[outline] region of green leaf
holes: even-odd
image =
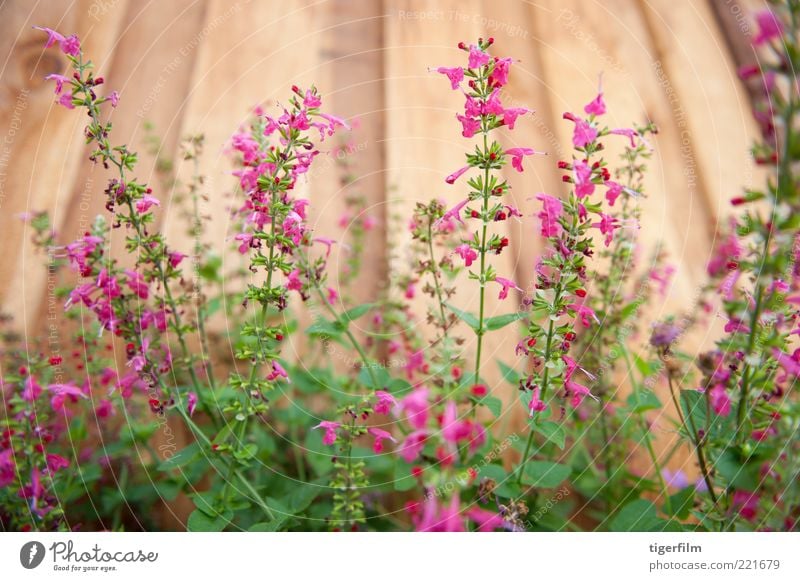
[[[371,310],[375,306],[374,303],[367,303],[358,305],[346,311],[340,315],[339,320],[346,324],[361,317]]]
[[[201,510],[197,509],[190,514],[187,523],[188,530],[194,532],[219,532],[225,529],[231,522],[233,515],[231,511],[227,510],[222,514],[215,517],[210,516]]]
[[[501,361],[498,361],[498,365],[500,369],[503,379],[509,382],[510,384],[515,385],[519,384],[522,377],[520,373],[508,365]]]
[[[457,317],[468,325],[475,331],[479,331],[479,322],[477,317],[472,314],[457,308],[450,304],[445,302],[445,306],[455,314],[457,315]]]
[[[489,331],[498,330],[512,323],[528,317],[528,312],[518,312],[492,317],[484,320],[484,328]]]
[[[549,441],[556,445],[563,450],[565,446],[566,433],[562,425],[556,422],[539,420],[529,422],[530,427],[536,432],[541,434]]]
[[[694,390],[682,390],[680,394],[680,403],[687,421],[687,428],[691,430],[693,424],[695,429],[705,429],[707,418],[707,405],[704,394]]]
[[[654,374],[658,371],[659,367],[658,363],[649,361],[643,358],[636,354],[634,354],[634,361],[637,368],[643,377],[648,377]]]
[[[417,481],[411,474],[412,465],[399,460],[395,463],[393,483],[395,491],[407,491],[417,487]]]
[[[542,488],[551,488],[556,486],[565,480],[571,474],[571,468],[566,465],[548,461],[529,461],[525,466],[522,481],[527,485]]]
[[[633,393],[626,399],[631,413],[638,413],[655,409],[660,409],[662,405],[659,399],[654,392],[647,390],[638,390]]]
[[[316,337],[336,339],[339,339],[344,330],[343,324],[337,321],[333,322],[322,318],[318,319],[306,329],[305,333],[312,337]]]
[[[695,491],[694,486],[687,486],[687,487],[676,493],[670,496],[670,503],[664,507],[666,513],[679,519],[684,520],[689,516],[690,512],[693,507]],[[671,511],[667,510],[671,507]]]
[[[172,457],[171,457],[159,465],[157,469],[160,471],[167,471],[184,466],[192,461],[197,457],[201,450],[199,442],[195,442],[175,453]]]
[[[320,494],[326,489],[323,480],[319,479],[309,483],[305,483],[293,486],[292,491],[283,498],[289,512],[297,514],[305,510],[316,498]]]
[[[495,418],[499,418],[502,412],[502,402],[499,398],[492,396],[486,396],[477,400],[478,403],[487,407],[491,412]]]
[[[656,507],[652,502],[644,499],[638,499],[624,506],[616,515],[612,520],[609,527],[612,532],[626,532],[633,531],[644,532],[681,531],[682,527],[678,524],[662,519],[657,516]]]

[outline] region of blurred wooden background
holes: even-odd
[[[319,86],[329,112],[360,121],[353,161],[359,179],[354,186],[365,194],[380,226],[369,234],[366,262],[358,288],[362,299],[375,297],[389,274],[407,270],[408,234],[392,225],[392,215],[408,216],[416,201],[439,197],[451,203],[463,198],[463,188],[447,186],[443,178],[461,165],[469,145],[453,115],[464,99],[428,67],[463,63],[458,41],[494,35],[494,53],[518,58],[507,93],[516,105],[526,105],[538,112],[502,138],[509,144],[530,146],[551,153],[528,164],[525,173],[509,175],[516,203],[528,217],[535,211],[531,198],[540,191],[563,192],[555,161],[570,156],[571,124],[560,119],[562,111],[579,111],[596,93],[601,71],[611,126],[623,127],[651,118],[659,127],[643,208],[643,261],[659,246],[678,271],[667,298],[649,314],[653,317],[678,311],[695,300],[718,224],[729,211],[728,198],[762,179],[747,150],[756,133],[747,90],[736,77],[737,66],[756,58],[749,46],[757,0],[578,0],[358,1],[174,0],[169,2],[106,0],[3,1],[0,11],[0,302],[26,332],[41,333],[47,310],[47,277],[40,257],[32,252],[29,229],[16,215],[45,208],[52,213],[62,241],[74,239],[102,209],[106,172],[89,164],[81,136],[85,119],[54,104],[51,85],[42,81],[44,74],[64,71],[65,62],[56,51],[42,51],[44,35],[30,28],[36,24],[79,35],[109,88],[119,89],[122,101],[113,116],[116,143],[128,142],[143,152],[144,122],[151,121],[163,138],[163,155],[175,158],[181,136],[204,132],[207,146],[202,164],[209,179],[210,200],[204,211],[214,216],[205,238],[221,249],[233,234],[226,216],[233,182],[223,152],[226,142],[254,105],[284,98],[292,84]],[[304,187],[311,200],[318,234],[336,237],[344,198],[332,164],[321,163]],[[533,219],[505,223],[512,249],[495,262],[499,272],[527,288],[540,247]],[[166,191],[156,191],[163,204],[158,214],[175,248],[192,248]],[[512,361],[515,339],[510,332],[489,335],[486,359]],[[143,155],[138,174],[141,180],[156,183],[153,156]],[[499,314],[515,308],[491,295],[489,313]],[[475,299],[470,288],[460,299],[468,306]],[[192,171],[178,160],[178,176]]]

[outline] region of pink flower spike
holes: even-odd
[[[382,429],[372,427],[368,429],[369,434],[374,437],[373,450],[376,454],[383,452],[384,448],[383,443],[384,440],[389,440],[396,443],[396,439],[388,432]]]
[[[513,289],[521,292],[522,290],[514,281],[501,277],[496,277],[494,282],[496,282],[502,286],[502,288],[499,294],[498,298],[502,300],[506,299],[508,295],[509,289]]]
[[[470,169],[470,166],[465,166],[456,171],[451,174],[445,179],[446,183],[453,185],[457,179],[458,180],[464,173]]]
[[[316,429],[321,428],[325,430],[325,433],[323,437],[323,444],[328,446],[335,444],[337,437],[337,430],[340,426],[340,423],[336,422],[328,421],[323,421],[319,424],[311,429]]]
[[[460,256],[465,262],[465,267],[470,267],[475,259],[477,259],[478,255],[476,251],[472,247],[467,244],[461,244],[455,248],[454,252]]]
[[[464,73],[463,68],[459,67],[454,67],[450,68],[446,67],[438,67],[435,72],[446,75],[450,81],[452,90],[458,89],[460,83],[464,77]]]
[[[530,148],[509,148],[505,153],[511,156],[512,160],[512,166],[520,173],[524,171],[522,165],[522,161],[524,156],[534,155],[538,152]]]
[[[187,412],[190,417],[192,416],[196,408],[198,401],[198,395],[194,392],[189,392],[187,395]]]

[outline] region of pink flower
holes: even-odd
[[[491,94],[484,105],[484,109],[483,113],[486,115],[491,115],[500,116],[504,114],[505,110],[500,100],[499,95],[499,89],[495,89]]]
[[[508,77],[510,66],[514,60],[509,57],[496,59],[491,73],[489,76],[489,84],[494,87],[504,87],[508,82]]]
[[[310,89],[306,90],[303,102],[304,107],[309,108],[317,108],[321,106],[322,102],[320,96],[315,95]]]
[[[800,349],[795,350],[791,356],[776,348],[772,348],[772,355],[787,375],[795,376],[795,378],[800,377]]]
[[[291,383],[287,372],[278,361],[273,360],[271,363],[272,369],[270,373],[266,377],[267,381],[273,381],[279,378],[279,377],[287,380],[287,382]]]
[[[427,423],[430,404],[428,400],[429,393],[428,389],[424,387],[420,387],[415,389],[400,401],[399,406],[401,410],[405,415],[408,422],[416,429],[421,429],[425,427]]]
[[[757,34],[752,39],[753,44],[760,45],[768,42],[774,39],[779,39],[783,33],[783,25],[777,16],[771,10],[763,10],[755,13],[755,19],[759,29]]]
[[[48,34],[48,40],[46,41],[45,48],[50,48],[57,42],[58,42],[62,51],[66,54],[74,57],[79,55],[80,49],[80,43],[78,37],[74,34],[68,37],[65,37],[59,33],[49,28],[43,27],[35,26],[32,28],[43,31]]]
[[[575,148],[583,149],[597,138],[597,130],[590,124],[586,121],[570,113],[564,113],[563,118],[571,121],[575,124],[572,141]]]
[[[160,206],[160,201],[152,195],[145,194],[141,199],[137,200],[135,206],[137,211],[141,214],[145,213],[153,206]]]
[[[620,129],[613,129],[608,132],[611,134],[626,136],[630,139],[630,147],[632,148],[636,147],[635,138],[638,137],[638,133],[632,129],[622,128]]]
[[[623,190],[623,186],[616,182],[610,180],[603,183],[608,188],[605,194],[605,196],[610,206],[613,206],[618,197],[622,194]]]
[[[584,107],[584,111],[587,115],[591,115],[598,116],[605,114],[606,110],[606,106],[604,102],[603,96],[603,92],[601,90],[594,99]]]
[[[450,81],[452,90],[458,89],[460,83],[464,77],[464,73],[463,68],[459,67],[454,67],[450,68],[446,67],[438,67],[435,72],[446,75]]]
[[[757,493],[742,490],[738,490],[734,492],[732,500],[732,508],[737,511],[739,515],[749,521],[753,521],[756,519],[756,515],[759,505],[759,497]]]
[[[391,409],[397,405],[397,401],[395,397],[386,391],[379,390],[375,392],[375,394],[377,400],[374,409],[375,413],[384,415],[388,415]]]
[[[71,384],[50,384],[47,389],[52,393],[51,402],[51,408],[55,411],[63,409],[67,397],[74,401],[79,397],[86,399],[87,397],[81,389]]]
[[[192,416],[196,408],[198,401],[198,395],[194,392],[189,392],[187,395],[187,412],[190,417]]]
[[[75,106],[73,102],[72,95],[69,93],[63,93],[57,102],[61,105],[70,110],[75,109]]]
[[[40,396],[42,392],[42,388],[36,381],[33,376],[29,376],[24,383],[25,386],[21,394],[21,398],[26,401],[31,402],[35,400]]]
[[[532,392],[532,396],[531,400],[528,405],[530,418],[536,413],[544,411],[546,408],[546,404],[541,400],[540,395],[541,390],[540,387],[535,387]]]
[[[58,74],[53,73],[46,76],[44,80],[54,80],[56,85],[55,86],[55,95],[61,95],[63,88],[64,83],[71,83],[71,79],[65,76]]]
[[[499,528],[505,528],[506,524],[502,516],[495,512],[482,509],[478,507],[474,507],[467,511],[467,517],[478,525],[478,531],[483,532],[489,532]]]
[[[532,112],[528,109],[524,108],[508,108],[503,111],[503,124],[511,130],[515,129],[515,124],[518,117],[525,115],[527,113]]]
[[[168,254],[169,265],[173,268],[177,268],[182,261],[187,255],[178,251],[173,251]]]
[[[475,45],[470,45],[469,51],[468,66],[471,69],[475,69],[484,66],[490,62],[490,56],[485,52]]]
[[[407,285],[404,293],[404,297],[409,300],[413,299],[415,296],[415,283],[411,280]]]
[[[494,282],[500,284],[502,288],[499,294],[498,298],[502,300],[506,299],[508,295],[509,289],[513,289],[519,291],[523,290],[512,280],[501,277],[496,277]]]
[[[731,401],[726,391],[725,387],[721,384],[717,384],[709,392],[712,409],[719,415],[728,416],[731,410]]]
[[[449,184],[454,184],[456,180],[461,177],[464,173],[470,169],[470,166],[465,166],[457,170],[445,178],[445,182]]]
[[[460,256],[465,262],[465,267],[470,267],[475,259],[477,259],[478,255],[476,251],[472,247],[465,243],[460,245],[455,248],[454,252]]]
[[[133,293],[142,299],[148,299],[149,288],[141,273],[126,268],[125,273],[128,279],[127,284]]]
[[[562,360],[566,363],[566,368],[564,378],[564,386],[567,394],[572,396],[571,405],[575,408],[579,406],[583,399],[587,396],[593,397],[590,392],[589,388],[572,380],[574,373],[577,369],[581,369],[591,380],[595,378],[585,370],[580,367],[573,359],[567,356],[562,356]]]
[[[336,244],[336,241],[332,239],[324,237],[318,237],[313,239],[313,243],[314,242],[320,243],[326,246],[326,257],[327,259],[330,255],[333,244]]]
[[[434,226],[439,227],[443,223],[453,220],[460,222],[458,223],[465,224],[461,216],[461,212],[465,206],[469,203],[469,199],[465,199],[449,210],[445,212],[445,214],[435,222]]]
[[[456,494],[451,498],[449,506],[439,506],[438,502],[435,497],[427,498],[423,504],[423,512],[420,517],[413,519],[415,529],[420,532],[461,532],[465,531],[463,519],[460,513],[460,500]]]
[[[562,215],[563,207],[561,200],[547,194],[541,193],[536,195],[536,199],[541,201],[543,205],[542,210],[537,214],[541,222],[541,235],[547,238],[559,235],[562,228],[559,219]]]
[[[587,328],[591,326],[591,319],[598,323],[600,322],[593,310],[586,305],[574,303],[574,304],[567,305],[567,309],[573,312],[577,318],[580,318],[582,325]]]
[[[462,136],[466,138],[470,138],[474,136],[481,128],[481,123],[479,119],[463,116],[459,114],[455,114],[457,118],[462,125]]]
[[[442,418],[442,426],[441,430],[442,438],[446,441],[454,443],[469,437],[471,432],[471,426],[469,422],[458,420],[457,408],[456,403],[451,400],[446,405]]]
[[[340,423],[336,422],[328,421],[323,421],[319,424],[311,429],[316,429],[321,428],[325,430],[323,438],[323,445],[332,445],[336,442],[337,436],[337,430],[340,426]]]
[[[109,95],[109,99],[113,108],[117,108],[119,101],[119,95],[118,91],[112,91]]]
[[[376,454],[382,452],[384,448],[383,443],[384,440],[389,440],[393,442],[396,442],[395,438],[388,432],[378,428],[372,427],[368,429],[368,433],[372,435],[374,439],[373,446],[373,450]]]
[[[735,232],[736,223],[732,221],[729,233],[721,245],[718,246],[714,255],[708,263],[707,268],[709,275],[716,276],[735,265],[743,253],[743,249]]]
[[[48,34],[48,38],[45,44],[45,48],[49,48],[53,46],[56,42],[61,43],[65,41],[65,37],[59,33],[47,27],[33,26],[34,29],[42,31]]]
[[[600,229],[601,233],[605,235],[605,246],[608,247],[613,240],[614,232],[618,225],[618,221],[614,216],[600,212],[600,222],[593,224],[593,226]]]
[[[573,165],[575,188],[575,193],[578,198],[582,199],[592,194],[595,189],[595,185],[592,181],[592,169],[585,160],[575,161]]]
[[[339,298],[339,294],[337,290],[331,287],[328,287],[327,292],[327,301],[332,305],[336,304]]]
[[[235,236],[234,239],[241,242],[240,246],[238,248],[239,253],[243,254],[247,253],[252,243],[254,236],[250,233],[240,233]]]
[[[425,442],[428,437],[428,430],[420,429],[414,431],[407,435],[400,448],[399,451],[400,456],[407,462],[412,462],[418,458],[424,448]]]
[[[302,281],[300,278],[301,271],[298,269],[293,269],[287,276],[286,288],[289,290],[302,291],[303,285]]]
[[[523,172],[522,161],[524,156],[533,155],[537,152],[530,148],[511,148],[504,152],[512,157],[512,166],[519,172]]]

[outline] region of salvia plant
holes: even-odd
[[[395,273],[370,302],[354,299],[353,289],[366,275],[361,258],[379,221],[356,186],[354,126],[327,111],[317,88],[291,87],[284,101],[257,108],[226,146],[233,169],[230,248],[216,248],[204,238],[209,185],[203,174],[203,135],[186,137],[180,155],[194,169],[189,180],[177,179],[172,160],[158,159],[159,185],[149,185],[136,178],[138,156],[132,146],[116,143],[109,117],[121,97],[106,88],[75,37],[44,28],[46,48],[59,47],[71,64],[68,74],[50,74],[58,104],[84,114],[89,160],[107,172],[103,212],[76,241],[63,241],[43,211],[24,216],[58,286],[70,348],[55,349],[45,336],[22,339],[7,316],[0,326],[0,521],[5,530],[188,530],[475,531],[639,530],[662,531],[795,530],[800,515],[796,380],[800,373],[797,309],[800,298],[800,204],[794,168],[800,151],[796,117],[800,96],[791,73],[799,63],[796,2],[785,2],[759,14],[755,43],[766,58],[741,74],[762,92],[754,110],[763,134],[752,155],[772,172],[763,187],[736,194],[708,266],[708,279],[690,310],[653,322],[646,314],[668,292],[675,269],[658,249],[642,249],[638,236],[647,167],[658,135],[654,125],[609,126],[603,87],[586,105],[562,115],[572,134],[572,154],[558,161],[531,146],[506,147],[508,132],[530,121],[533,110],[505,104],[514,58],[495,56],[492,38],[459,44],[463,61],[431,69],[458,105],[452,128],[465,139],[465,160],[403,221],[410,243],[408,271]],[[339,240],[313,230],[311,204],[297,184],[314,186],[314,169],[326,158],[346,193]],[[540,248],[530,281],[519,280],[498,257],[511,251],[507,222],[522,221],[526,238]],[[192,246],[173,248],[158,227],[159,189],[171,188]],[[564,176],[560,192],[520,192],[520,175],[551,164]],[[694,327],[717,322],[721,330],[714,348],[693,355],[683,343]],[[487,336],[514,336],[509,352],[489,355]],[[530,198],[538,209],[526,216],[513,202]]]

